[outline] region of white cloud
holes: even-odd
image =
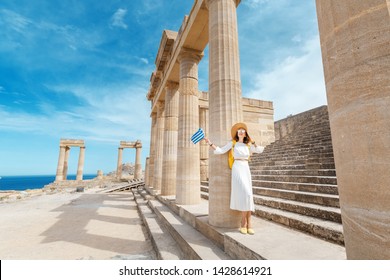
[[[317,36],[306,41],[303,46],[301,56],[290,56],[285,58],[282,62],[254,75],[254,87],[245,95],[251,98],[255,98],[274,102],[274,119],[278,120],[291,114],[295,114],[323,105],[327,104],[320,45],[318,36]]]
[[[118,27],[125,29],[126,29],[129,27],[125,24],[124,19],[127,13],[127,9],[125,9],[119,8],[114,14],[111,18],[111,26]]]
[[[148,64],[149,64],[148,59],[144,58],[140,57],[142,58],[139,58],[143,63]]]
[[[28,25],[32,23],[31,22],[28,18],[24,17],[21,15],[10,10],[5,9],[1,9],[3,10],[0,10],[0,26],[2,22],[10,28],[15,31],[19,33],[23,33]]]
[[[265,4],[270,1],[268,0],[247,0],[243,2],[246,6],[247,5],[252,8],[255,8],[261,5]]]
[[[144,114],[150,110],[150,106],[145,97],[146,89],[124,84],[123,85],[100,87],[95,86],[75,85],[51,86],[49,88],[59,94],[72,94],[85,104],[81,107],[76,105],[67,110],[60,110],[52,104],[47,102],[42,102],[39,106],[41,114],[23,112],[11,110],[4,106],[0,106],[0,130],[8,131],[29,132],[66,138],[81,137],[84,139],[104,142],[117,143],[121,140],[141,139],[145,143],[149,142],[150,119],[148,114]]]

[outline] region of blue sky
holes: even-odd
[[[81,0],[0,0],[0,176],[11,175],[56,174],[60,138],[83,139],[86,144],[84,174],[95,174],[99,168],[105,173],[116,169],[118,148],[120,140],[133,141],[139,139],[143,142],[142,164],[149,153],[150,137],[150,103],[146,98],[151,74],[155,68],[154,63],[163,29],[178,30],[185,15],[190,13],[194,0],[153,0],[131,1],[111,0],[103,1]],[[314,0],[243,0],[237,10],[239,34],[240,59],[243,96],[274,102],[275,120],[326,104],[326,98]],[[208,50],[199,65],[199,90],[208,91]],[[69,174],[76,174],[79,148],[71,148]],[[123,156],[123,162],[135,162],[135,150],[126,149]]]

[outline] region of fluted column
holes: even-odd
[[[84,165],[85,151],[85,147],[80,147],[79,157],[78,162],[78,166],[77,171],[76,180],[83,180],[83,169]]]
[[[200,143],[200,177],[201,181],[208,181],[208,164],[209,152],[209,148],[208,144],[204,141],[198,143]],[[200,127],[204,129],[204,130],[207,136],[208,134],[208,121],[207,123],[208,115],[208,110],[205,108],[199,108],[199,121]]]
[[[144,182],[146,186],[149,186],[149,157],[146,157],[145,164]]]
[[[63,169],[63,180],[67,180],[68,165],[70,152],[70,147],[66,147],[65,150],[64,166]]]
[[[158,101],[157,108],[157,131],[155,148],[154,171],[154,175],[153,186],[154,190],[158,193],[161,192],[162,174],[162,160],[164,144],[164,131],[165,117],[165,113],[164,102],[162,101]]]
[[[385,0],[367,0],[363,1],[343,0],[317,0],[316,2],[328,104],[328,108],[334,154],[346,252],[348,259],[390,259],[390,137],[390,43],[390,21],[389,10],[390,2]]]
[[[154,171],[155,151],[155,142],[157,131],[157,113],[153,112],[155,113],[152,113],[151,131],[150,148],[149,160],[148,185],[145,186],[151,187],[153,186],[154,178]]]
[[[137,144],[136,149],[135,167],[134,176],[135,179],[141,179],[142,177],[142,173],[141,156],[142,148],[141,144]]]
[[[236,7],[240,1],[230,0],[208,0],[209,18],[209,108],[210,134],[209,138],[217,145],[224,145],[231,140],[230,131],[233,124],[242,120],[241,97],[242,99],[239,60],[238,37]],[[228,156],[226,154],[217,156],[215,155],[210,156],[209,161],[209,223],[215,226],[234,228],[232,227],[239,227],[240,219],[240,212],[231,210],[230,209],[231,171],[228,167]]]
[[[179,94],[178,90],[179,84],[172,82],[168,82],[166,89],[165,102],[165,114],[164,137],[163,162],[162,180],[162,184],[161,195],[176,195],[176,182],[177,160],[178,125],[179,105]]]
[[[117,179],[121,179],[122,175],[122,162],[123,152],[123,148],[119,147],[118,150],[118,154],[117,169],[117,173],[116,175]]]
[[[194,145],[189,138],[199,129],[199,101],[198,78],[198,64],[201,58],[201,53],[190,50],[183,49],[179,57],[180,67],[180,83],[179,90],[180,94],[179,103],[178,138],[177,167],[176,194],[176,203],[184,205],[200,203],[200,173],[199,144]]]
[[[65,156],[65,151],[66,147],[64,146],[60,146],[60,149],[58,162],[56,174],[56,181],[62,181],[63,179],[64,162]]]

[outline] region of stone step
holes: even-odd
[[[330,221],[341,224],[341,212],[340,208],[332,207],[327,207],[319,205],[316,205],[283,199],[254,195],[254,201],[256,205],[260,205],[295,213],[308,216]]]
[[[244,235],[239,232],[237,228],[229,228],[215,227],[209,224],[208,209],[208,201],[203,199],[200,205],[174,205],[172,200],[165,200],[171,209],[179,214],[191,225],[215,243],[220,248],[233,259],[237,259],[244,260],[248,259],[255,260],[261,259],[278,260],[325,260],[346,259],[345,248],[338,244],[321,239],[291,228],[260,218],[255,215],[252,216],[252,224],[255,231],[255,235]]]
[[[262,218],[269,220],[306,233],[337,244],[342,245],[344,244],[343,230],[341,224],[299,214],[259,205],[255,205],[255,215]]]
[[[327,164],[325,163],[330,164],[334,163],[334,158],[319,158],[309,157],[306,157],[302,158],[298,158],[280,159],[274,158],[276,159],[250,159],[250,165],[256,165],[254,166],[261,165],[271,166],[286,165],[294,165],[316,163]]]
[[[184,255],[184,258],[188,260],[222,260],[231,259],[228,255],[210,240],[197,230],[187,223],[179,216],[159,201],[155,200],[149,200],[148,204],[163,223],[179,246]]]
[[[255,205],[261,205],[286,211],[304,215],[330,221],[337,223],[341,223],[341,213],[340,208],[336,207],[326,206],[321,205],[302,202],[280,198],[275,197],[271,197],[259,195],[254,194],[254,201]],[[209,198],[208,188],[205,186],[201,186],[201,198],[208,200]]]
[[[254,163],[250,162],[249,164],[251,170],[298,170],[298,169],[302,170],[306,169],[310,170],[327,169],[335,169],[335,164],[333,163],[320,163],[300,164],[295,164],[275,165],[264,165],[261,163]]]
[[[294,158],[299,159],[311,157],[314,158],[334,158],[334,155],[332,150],[322,150],[317,152],[315,151],[300,151],[284,150],[284,151],[268,153],[257,154],[253,154],[251,158],[256,161],[258,160],[271,159],[290,159]]]
[[[312,136],[314,137],[296,138],[287,138],[277,141],[272,144],[271,145],[269,149],[282,148],[308,148],[313,147],[311,148],[322,147],[320,146],[326,147],[331,146],[331,137],[329,136],[325,136],[321,138],[316,137]]]
[[[296,191],[288,190],[275,189],[262,187],[253,187],[253,194],[258,195],[280,198],[289,200],[293,200],[301,202],[333,207],[339,207],[339,199],[338,195],[327,194],[315,193]]]
[[[330,164],[334,163],[334,157],[332,156],[327,156],[323,157],[319,156],[306,155],[304,156],[293,156],[267,157],[256,157],[258,158],[251,157],[249,163],[251,165],[289,165],[287,164],[294,165],[302,164],[315,163],[330,163]]]
[[[272,189],[282,190],[286,190],[302,192],[317,193],[323,194],[338,195],[338,189],[337,185],[318,184],[312,183],[285,182],[283,181],[270,181],[256,180],[252,180],[252,187],[260,187]]]
[[[305,153],[316,152],[330,152],[333,150],[331,142],[327,143],[319,144],[313,144],[308,146],[304,143],[300,143],[294,144],[291,143],[287,144],[287,143],[282,145],[275,142],[265,147],[264,152],[273,154],[271,153],[278,154],[284,152],[282,151],[298,152],[302,152],[300,153],[307,152]]]
[[[337,185],[337,178],[333,176],[314,176],[292,175],[267,175],[263,174],[259,175],[255,174],[252,174],[252,180],[263,181],[269,181],[284,182],[288,183],[292,182],[297,183],[303,183],[320,184],[333,185]]]
[[[313,142],[324,142],[329,141],[331,140],[331,136],[329,131],[324,130],[312,133],[308,133],[305,131],[299,131],[301,132],[295,131],[294,133],[284,137],[284,138],[275,141],[275,144],[279,145],[283,145],[293,143],[302,143],[309,142],[313,139]]]
[[[330,147],[330,149],[326,149],[306,150],[291,149],[277,150],[279,151],[274,150],[266,153],[258,154],[253,154],[252,157],[256,159],[259,158],[276,158],[287,157],[308,156],[312,156],[324,158],[325,157],[333,157],[333,151]]]
[[[322,169],[317,170],[299,169],[293,169],[291,170],[252,170],[252,175],[279,175],[290,176],[288,175],[297,176],[336,176],[336,171],[333,169]]]
[[[207,186],[201,186],[201,192],[203,192],[208,193],[209,191],[209,187]]]
[[[138,191],[137,189],[132,189],[138,208],[141,217],[145,225],[150,237],[154,249],[159,260],[177,260],[184,259],[184,256],[176,242],[169,233],[166,228],[162,226],[159,222],[156,214],[151,210],[147,204],[147,200],[144,199]]]
[[[254,201],[255,205],[261,205],[300,214],[309,216],[338,223],[341,223],[341,212],[339,207],[326,206],[322,205],[309,203],[269,196],[265,196],[254,194]],[[207,186],[201,186],[201,198],[208,200],[209,198],[209,191]]]

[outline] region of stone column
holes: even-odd
[[[226,144],[231,138],[230,131],[233,124],[242,120],[241,91],[237,23],[236,6],[241,1],[237,0],[208,0],[209,18],[209,110],[210,140],[214,143],[221,146]],[[240,212],[231,210],[230,209],[231,171],[228,166],[228,158],[227,153],[223,155],[210,155],[209,160],[209,223],[215,226],[232,228],[239,227],[240,221]]]
[[[146,157],[145,164],[144,182],[146,186],[149,186],[149,157]]]
[[[154,169],[154,173],[153,188],[157,193],[161,192],[162,174],[163,149],[164,147],[163,142],[164,144],[164,131],[165,117],[165,113],[164,102],[162,101],[156,101],[158,102],[157,107],[157,131],[155,149]]]
[[[102,170],[98,170],[97,173],[97,178],[98,180],[102,180],[103,178],[103,171]]]
[[[200,173],[199,144],[194,145],[191,141],[191,137],[199,128],[199,101],[198,78],[198,64],[201,58],[201,53],[190,50],[182,49],[179,59],[180,65],[180,89],[178,131],[177,171],[176,192],[176,203],[184,205],[200,203]]]
[[[80,147],[80,151],[79,155],[78,166],[77,171],[76,180],[83,180],[83,170],[85,154],[85,147]]]
[[[346,253],[348,259],[390,259],[390,157],[390,55],[390,30],[389,1],[381,0],[354,1],[350,0],[316,0],[319,26],[330,122],[337,177]]]
[[[63,169],[63,180],[67,180],[68,164],[69,161],[70,147],[66,147],[65,150],[64,166]]]
[[[209,148],[210,148],[207,143],[206,144],[204,140],[198,143],[200,143],[200,177],[201,181],[208,181],[208,166]],[[204,131],[207,136],[208,136],[208,121],[207,123],[208,115],[208,110],[205,108],[199,108],[199,122],[200,126]]]
[[[166,90],[165,101],[165,114],[164,137],[163,162],[162,180],[162,184],[161,195],[175,195],[176,193],[177,150],[178,132],[178,125],[179,103],[179,95],[178,90],[179,84],[172,82],[168,82]]]
[[[136,144],[140,146],[137,146],[136,149],[136,154],[135,165],[134,178],[137,179],[141,179],[142,177],[142,172],[141,157],[142,147],[140,145],[142,144]]]
[[[65,151],[66,147],[64,146],[60,146],[60,149],[58,162],[56,174],[56,181],[62,181],[63,179],[64,162],[65,156]]]
[[[148,185],[145,186],[151,187],[153,186],[154,178],[154,170],[155,150],[155,140],[157,132],[157,113],[152,113],[151,132],[150,147],[148,176]]]
[[[123,148],[118,148],[118,153],[117,170],[117,175],[116,173],[117,179],[121,179],[122,175],[122,162],[123,152]]]

